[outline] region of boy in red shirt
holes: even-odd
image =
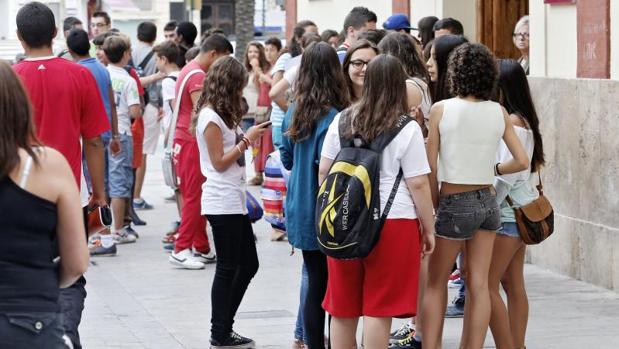
[[[226,56],[233,52],[232,46],[226,38],[220,35],[213,35],[205,40],[200,49],[199,55],[182,69],[176,82],[176,99],[181,98],[179,112],[174,137],[173,154],[182,197],[181,222],[179,229],[179,235],[175,243],[174,251],[169,258],[169,262],[187,269],[199,269],[204,268],[204,264],[215,262],[215,256],[211,251],[206,233],[206,218],[201,215],[201,203],[202,185],[206,180],[202,174],[200,167],[200,158],[195,134],[189,130],[193,113],[201,93],[204,78],[209,68],[218,58]],[[182,91],[178,91],[186,77],[194,70],[200,71],[190,76]],[[192,246],[195,250],[195,257],[192,251]]]
[[[92,196],[89,202],[82,202],[85,213],[86,207],[107,206],[104,188],[104,152],[101,134],[109,130],[110,126],[95,79],[87,68],[53,55],[51,42],[57,33],[54,16],[51,10],[40,2],[32,2],[24,5],[19,11],[16,17],[18,36],[28,58],[14,67],[27,90],[33,106],[37,136],[44,144],[61,152],[69,163],[79,188],[81,180],[81,151],[80,139],[82,139],[86,159],[92,180]],[[73,343],[74,348],[81,348],[78,331],[85,297],[85,280],[82,276],[72,287],[61,290],[59,302],[63,313],[65,333]]]

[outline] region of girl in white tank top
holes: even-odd
[[[492,186],[495,171],[504,174],[521,171],[528,166],[528,157],[518,138],[504,109],[497,103],[489,101],[498,77],[496,62],[489,50],[484,45],[466,43],[457,47],[450,55],[448,66],[447,78],[451,83],[451,92],[455,97],[436,104],[431,109],[427,150],[432,173],[430,177],[434,204],[436,211],[436,250],[430,257],[427,287],[423,299],[424,328],[423,339],[424,346],[432,348],[440,347],[446,296],[445,285],[463,242],[467,251],[464,255],[467,272],[468,299],[475,299],[465,311],[465,322],[467,322],[460,347],[475,349],[483,346],[489,321],[490,303],[487,284],[489,267],[496,230],[500,229],[500,213]],[[514,156],[511,161],[495,164],[495,155],[502,138]]]

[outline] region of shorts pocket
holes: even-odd
[[[468,212],[466,213],[448,213],[449,216],[453,225],[453,229],[455,234],[460,235],[467,237],[472,236],[473,232],[479,228],[479,224],[476,212]]]
[[[58,326],[59,316],[61,315],[54,313],[29,313],[25,312],[16,313],[14,312],[5,314],[8,319],[9,323],[17,327],[19,327],[33,334],[38,334],[51,327]]]

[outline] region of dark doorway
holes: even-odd
[[[529,8],[529,0],[477,0],[477,40],[491,49],[498,58],[519,58],[520,54],[514,45],[512,40],[512,36],[515,25],[522,16],[528,14]]]
[[[204,32],[209,29],[214,28],[220,28],[225,32],[226,36],[234,34],[235,12],[235,2],[232,0],[220,0],[211,1],[207,0],[203,2],[201,13],[201,32]]]

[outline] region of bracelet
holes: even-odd
[[[251,141],[246,137],[244,136],[242,139],[242,140],[245,144],[247,149],[249,149],[250,145],[251,145]]]
[[[495,174],[496,175],[501,176],[502,174],[501,172],[500,174],[499,167],[500,163],[496,163],[495,166],[494,170]]]

